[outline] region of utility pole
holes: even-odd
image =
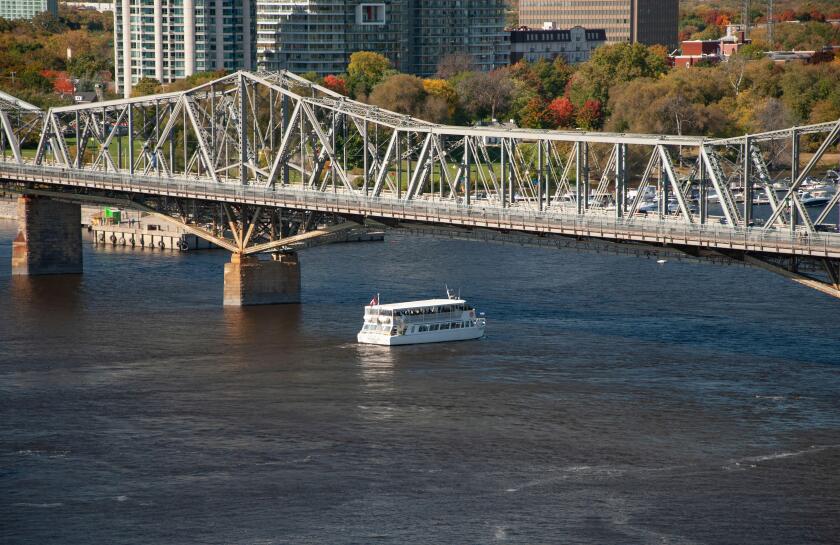
[[[773,32],[774,28],[773,11],[773,4],[774,0],[768,0],[769,4],[768,8],[767,27],[767,37],[770,49],[773,50],[774,48]]]
[[[744,28],[744,37],[746,40],[749,36],[749,30],[751,22],[750,7],[750,0],[744,0],[744,10],[743,14],[742,21]]]

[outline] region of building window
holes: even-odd
[[[385,25],[385,4],[360,4],[357,8],[357,24],[366,25]]]

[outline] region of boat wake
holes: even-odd
[[[754,468],[758,462],[764,462],[801,456],[818,453],[830,449],[840,448],[840,444],[835,444],[831,445],[813,445],[807,449],[795,451],[789,451],[753,456],[745,457],[733,460],[722,467],[728,470],[739,469]]]

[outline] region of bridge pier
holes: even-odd
[[[13,242],[12,259],[12,275],[80,274],[83,270],[81,218],[81,205],[63,202],[40,197],[23,196],[18,198],[18,234]]]
[[[245,256],[234,252],[230,262],[225,264],[224,273],[224,306],[239,306],[300,303],[300,289],[301,285],[300,266],[297,254],[276,254],[272,260],[260,260],[255,256]]]

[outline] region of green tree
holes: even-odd
[[[564,57],[557,57],[552,63],[542,59],[532,64],[532,70],[540,80],[541,92],[544,99],[551,100],[564,94],[566,87],[574,72],[573,68],[566,63]]]
[[[46,11],[36,14],[31,20],[32,25],[37,29],[47,33],[54,34],[61,32],[66,29],[66,28],[59,18],[49,12]]]
[[[133,87],[132,96],[136,97],[149,95],[159,93],[161,90],[161,83],[154,78],[144,77],[139,80]]]
[[[569,85],[569,97],[576,106],[580,108],[587,99],[594,98],[605,104],[608,99],[610,88],[614,85],[640,78],[660,76],[668,71],[667,52],[660,46],[646,46],[639,44],[620,43],[601,47],[596,49],[589,61],[583,64],[575,74]]]

